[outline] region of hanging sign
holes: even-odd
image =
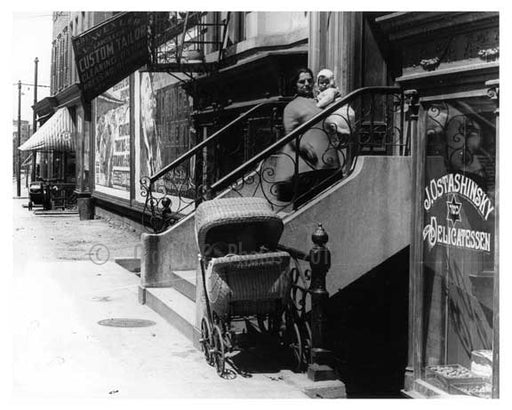
[[[83,96],[86,101],[90,101],[111,87],[148,62],[149,58],[148,43],[148,12],[124,12],[111,18],[72,39],[76,65],[80,80]]]
[[[489,252],[491,251],[491,233],[485,230],[486,223],[493,212],[495,208],[486,192],[472,179],[462,174],[448,174],[438,178],[430,180],[425,189],[425,197],[423,205],[426,215],[426,224],[423,230],[423,239],[427,241],[430,249],[437,245]]]

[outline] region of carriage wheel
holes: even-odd
[[[222,331],[218,325],[215,325],[213,329],[213,334],[212,338],[213,344],[213,353],[215,366],[218,374],[220,376],[224,375],[225,365],[225,353],[223,337]]]
[[[293,331],[291,337],[292,339],[290,345],[291,350],[292,348],[293,358],[293,370],[296,372],[303,370],[304,360],[304,355],[303,342],[299,327],[296,322],[293,325]]]
[[[213,355],[211,354],[212,344],[212,334],[211,327],[208,321],[204,317],[201,322],[201,340],[200,338],[201,349],[204,353],[205,359],[208,364],[213,366],[214,362],[213,361]]]

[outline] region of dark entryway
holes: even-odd
[[[408,344],[408,292],[409,270],[409,248],[407,247],[333,296],[330,300],[329,312],[330,346],[337,358],[337,365],[341,380],[346,384],[347,396],[351,398],[386,398],[401,397],[400,391],[403,387],[405,368],[407,364]]]

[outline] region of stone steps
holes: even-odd
[[[157,288],[145,288],[139,287],[139,301],[149,307],[161,316],[171,325],[177,329],[186,337],[193,342],[195,348],[200,350],[200,330],[195,327],[196,313],[195,293],[196,289],[196,271],[192,270],[172,271],[173,287]],[[346,398],[345,384],[339,380],[331,380],[313,381],[309,379],[305,373],[294,373],[288,370],[281,370],[278,377],[283,379],[287,383],[293,385],[298,389],[311,398]]]
[[[139,287],[139,299],[141,303],[145,304],[161,316],[170,324],[177,329],[186,337],[193,342],[194,346],[199,349],[199,333],[195,327],[195,323],[196,307],[195,302],[175,288],[170,287],[160,288],[145,288]]]
[[[185,296],[192,301],[195,302],[196,294],[196,270],[182,270],[172,272],[172,276],[173,288]]]

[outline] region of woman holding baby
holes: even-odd
[[[335,112],[331,116],[298,135],[294,141],[286,145],[279,154],[276,169],[277,192],[280,200],[289,201],[297,194],[297,178],[299,179],[300,191],[307,189],[306,185],[314,184],[340,169],[340,160],[338,148],[333,142],[333,136],[337,133],[347,131],[350,118],[344,118]],[[283,124],[286,135],[318,114],[337,99],[340,95],[334,81],[334,76],[331,70],[322,70],[318,73],[316,81],[311,70],[307,67],[298,70],[293,82],[296,90],[295,98],[285,107],[283,114]],[[345,106],[344,111],[350,117],[353,112]]]

